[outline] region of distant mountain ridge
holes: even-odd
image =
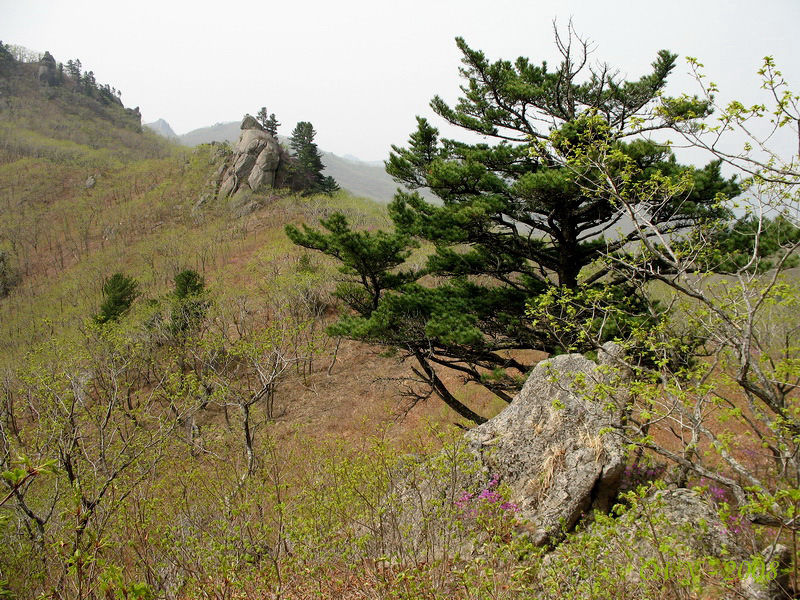
[[[224,122],[193,130],[187,133],[177,136],[181,144],[188,146],[195,146],[206,143],[217,142],[228,142],[235,143],[238,139],[241,132],[240,125],[242,121],[234,121],[230,122]]]
[[[158,119],[157,121],[150,123],[143,124],[143,126],[169,139],[175,140],[179,140],[179,136],[174,131],[168,123],[163,119]]]
[[[398,188],[398,184],[386,173],[381,162],[377,161],[365,162],[349,154],[342,157],[322,150],[322,161],[325,168],[324,174],[332,176],[342,188],[357,196],[371,199],[385,204],[391,201]],[[195,146],[201,144],[215,142],[236,142],[241,132],[239,121],[221,123],[197,129],[175,137],[180,144],[187,146]],[[171,137],[164,131],[173,132],[167,121],[160,119],[154,123],[145,125],[166,137]],[[289,138],[279,136],[283,143]],[[155,127],[156,123],[164,126]]]

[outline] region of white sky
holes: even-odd
[[[311,121],[318,133],[316,140],[321,149],[342,155],[351,154],[365,160],[383,160],[393,144],[403,145],[415,127],[415,115],[433,116],[427,102],[436,94],[453,101],[458,95],[460,55],[453,40],[458,35],[492,59],[514,59],[520,55],[557,65],[558,57],[553,43],[552,20],[565,27],[571,16],[578,32],[596,43],[595,57],[635,79],[647,72],[659,48],[698,58],[726,96],[753,100],[759,83],[755,74],[765,55],[772,55],[795,90],[800,89],[800,0],[675,0],[660,2],[613,0],[337,0],[232,0],[224,1],[0,0],[0,40],[38,51],[49,50],[59,62],[79,57],[85,70],[93,70],[98,82],[122,89],[125,106],[139,106],[145,123],[164,118],[178,134],[219,122],[233,121],[266,105],[282,124],[279,133],[287,136],[298,120]],[[693,90],[682,57],[672,78],[671,93]]]

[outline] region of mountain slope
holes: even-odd
[[[340,210],[363,227],[384,228],[389,225],[384,207],[346,194],[301,198],[279,193],[251,196],[241,201],[199,203],[224,158],[215,148],[202,146],[191,150],[168,142],[148,129],[139,127],[138,116],[120,106],[108,106],[70,91],[40,88],[33,77],[35,65],[18,65],[19,73],[1,81],[10,110],[0,110],[0,189],[7,191],[4,203],[0,204],[0,261],[14,276],[10,294],[0,298],[0,368],[18,366],[24,355],[46,341],[80,339],[84,325],[99,309],[103,281],[118,271],[137,279],[142,297],[141,308],[169,293],[176,273],[193,268],[205,278],[218,308],[217,319],[242,320],[228,312],[238,303],[244,303],[248,317],[263,326],[277,309],[310,310],[318,331],[336,309],[331,294],[337,273],[334,265],[314,257],[301,258],[305,252],[290,243],[282,230],[287,223],[317,225],[320,219]],[[342,341],[338,365],[347,364],[347,374],[357,382],[355,397],[331,389],[322,413],[315,393],[292,418],[321,420],[323,429],[343,422],[330,398],[338,398],[353,411],[382,411],[377,420],[386,418],[397,401],[396,384],[374,389],[373,380],[382,376],[395,381],[408,374],[406,367],[378,358],[367,347]],[[294,406],[289,399],[307,394],[296,389],[276,401]],[[440,414],[433,404],[418,414]],[[300,268],[304,263],[313,266],[313,277]],[[353,397],[367,398],[366,403],[352,403]],[[323,377],[326,389],[335,380]],[[351,163],[338,158],[345,170]]]
[[[178,140],[178,135],[174,132],[169,124],[163,119],[158,119],[157,121],[150,123],[143,124],[143,126],[170,140]]]

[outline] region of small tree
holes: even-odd
[[[19,280],[19,275],[12,263],[10,254],[6,251],[0,250],[0,298],[5,297],[15,287]]]
[[[68,75],[75,83],[79,85],[81,81],[82,75],[81,71],[82,67],[81,61],[78,59],[73,60],[69,59],[66,64],[66,71]]]
[[[331,196],[335,193],[340,190],[340,186],[338,184],[332,176],[324,176],[321,182],[319,187],[319,191],[328,195]]]
[[[173,304],[171,316],[171,326],[173,333],[183,334],[188,332],[199,325],[205,315],[209,302],[205,294],[205,281],[195,270],[184,270],[176,275],[174,279],[175,288],[173,294]]]
[[[273,137],[277,137],[277,128],[282,124],[277,119],[274,113],[268,114],[266,107],[261,107],[256,116],[257,119],[266,132],[270,133]]]
[[[105,299],[101,306],[98,314],[94,318],[97,323],[102,325],[111,321],[116,321],[128,311],[136,298],[140,295],[138,289],[138,283],[135,279],[128,277],[119,272],[114,274],[104,282],[102,290]]]
[[[293,176],[293,188],[298,191],[302,191],[307,194],[318,192],[333,193],[338,187],[333,179],[322,175],[324,168],[321,159],[321,155],[314,140],[316,133],[311,122],[299,122],[293,131],[290,140],[290,146],[294,153]]]
[[[0,41],[0,74],[8,74],[14,63],[16,62],[12,53],[7,49],[5,45]]]

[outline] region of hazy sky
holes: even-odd
[[[646,73],[659,48],[699,58],[724,94],[743,99],[754,97],[758,84],[755,74],[765,55],[773,55],[787,79],[800,89],[800,0],[675,0],[660,2],[609,0],[405,0],[386,2],[379,0],[301,0],[157,1],[119,2],[112,0],[0,0],[0,40],[38,51],[49,50],[59,62],[79,57],[85,69],[94,71],[97,81],[121,89],[126,107],[140,106],[144,123],[164,118],[178,134],[215,123],[237,120],[265,105],[282,123],[279,133],[287,136],[298,120],[311,121],[318,132],[316,141],[321,149],[375,161],[386,157],[392,144],[404,145],[415,124],[414,115],[432,116],[427,102],[436,94],[453,101],[458,95],[460,55],[452,39],[458,35],[493,59],[511,59],[521,55],[555,64],[559,61],[553,42],[553,19],[563,28],[572,16],[576,30],[596,44],[595,60],[606,62],[634,79]],[[673,94],[691,89],[682,57],[669,87]]]

